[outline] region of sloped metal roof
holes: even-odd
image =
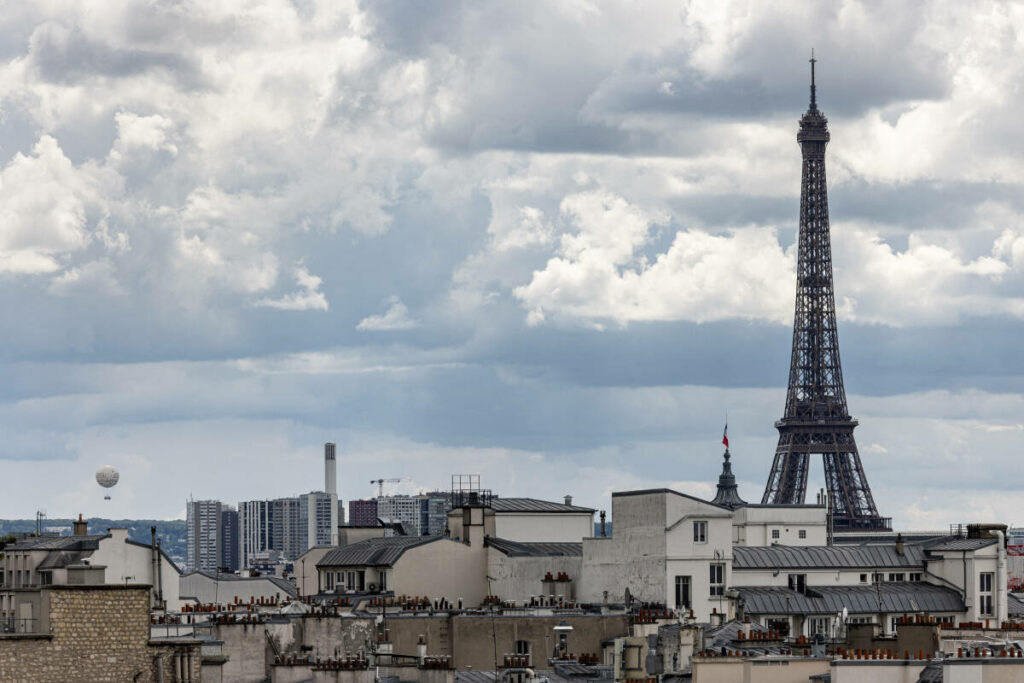
[[[922,566],[924,557],[922,545],[905,543],[903,554],[897,554],[895,544],[853,546],[792,546],[776,545],[764,547],[738,546],[733,548],[733,570],[758,569],[832,569],[913,568]]]
[[[106,538],[110,534],[98,534],[96,535],[74,536],[51,536],[29,537],[20,540],[15,543],[7,545],[6,551],[43,550],[96,550],[101,539]]]
[[[87,551],[50,551],[43,560],[37,567],[38,570],[61,568],[78,563],[92,555],[93,551],[89,550]]]
[[[208,570],[190,570],[182,575],[182,578],[186,578],[196,575],[200,575],[214,581],[223,582],[253,582],[266,581],[273,584],[289,595],[294,596],[298,595],[297,587],[292,581],[276,576],[263,574],[258,576],[241,576],[237,574],[228,572],[216,572]]]
[[[1012,593],[1008,593],[1007,608],[1008,606],[1008,615],[1017,617],[1024,616],[1024,601]]]
[[[491,508],[496,512],[556,513],[563,512],[570,512],[577,513],[586,512],[593,513],[595,509],[561,503],[530,498],[509,498],[493,497],[491,501]]]
[[[719,626],[712,627],[705,629],[705,636],[713,639],[712,648],[718,648],[729,645],[737,639],[739,631],[745,626],[740,621],[733,619]],[[762,633],[767,634],[767,629],[757,624],[748,624],[752,633]]]
[[[943,683],[943,671],[942,662],[930,661],[922,670],[916,683]]]
[[[744,602],[744,609],[751,614],[767,615],[776,614],[825,614],[834,615],[846,608],[849,614],[863,614],[870,613],[957,612],[965,610],[960,594],[951,588],[924,583],[895,582],[872,585],[809,587],[805,594],[785,587],[770,586],[760,587],[736,587]]]
[[[582,556],[582,543],[563,542],[559,543],[553,542],[521,542],[492,537],[488,537],[485,541],[487,546],[492,547],[506,555],[512,557]]]
[[[927,543],[925,546],[928,551],[964,551],[977,550],[997,543],[997,538],[957,538],[953,537]]]
[[[408,549],[429,543],[442,541],[455,542],[443,536],[397,536],[389,537],[372,538],[339,548],[328,553],[317,563],[316,567],[339,566],[391,566]]]

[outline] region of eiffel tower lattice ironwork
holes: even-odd
[[[890,520],[879,516],[860,460],[853,433],[858,423],[849,416],[843,382],[837,334],[825,168],[825,148],[830,139],[826,117],[817,109],[814,76],[815,58],[811,57],[810,107],[801,119],[797,139],[802,151],[802,168],[796,298],[791,362],[784,416],[775,425],[779,432],[779,441],[763,499],[762,504],[804,504],[810,455],[823,455],[826,485],[832,499],[833,527],[836,531],[890,528]]]

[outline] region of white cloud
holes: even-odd
[[[310,274],[307,268],[300,265],[294,271],[295,280],[300,289],[277,299],[260,299],[255,305],[287,310],[299,311],[310,310],[317,310],[326,311],[329,307],[325,294],[320,289],[323,280],[315,275]]]
[[[73,166],[53,137],[45,135],[34,145],[31,157],[18,152],[0,173],[0,272],[27,274],[50,273],[61,269],[61,259],[67,255],[85,248],[90,241],[89,214],[101,207],[99,192],[93,179]]]
[[[658,224],[667,224],[667,212],[637,207],[605,191],[572,194],[562,201],[561,214],[572,230],[562,235],[555,256],[513,292],[528,312],[528,321],[534,325],[555,317],[591,324],[684,320],[698,322],[743,318],[790,325],[795,287],[795,247],[783,249],[775,229],[765,226],[738,228],[719,235],[696,229],[678,230],[667,249],[648,258],[643,250],[651,244]],[[970,316],[1010,316],[1024,319],[1024,294],[1019,287],[1024,270],[1024,241],[1013,228],[1004,230],[984,255],[970,258],[963,256],[965,235],[910,232],[905,250],[898,250],[885,241],[876,226],[846,222],[833,227],[833,253],[838,313],[843,320],[900,327],[920,325],[950,325]],[[966,238],[978,245],[977,233],[968,232]],[[475,263],[476,272],[487,272],[483,264]],[[977,220],[988,221],[984,211]]]
[[[111,156],[119,159],[137,149],[156,151],[165,151],[175,157],[179,150],[170,140],[170,135],[173,128],[173,122],[162,115],[142,116],[129,112],[117,112],[114,117],[118,132],[118,137],[111,151]]]
[[[383,314],[369,316],[361,320],[355,328],[361,331],[390,331],[409,330],[418,327],[419,323],[410,317],[408,309],[397,296],[393,296],[388,299],[389,308]]]
[[[906,250],[899,251],[883,241],[877,231],[861,226],[845,226],[833,232],[833,251],[837,269],[836,282],[837,306],[842,318],[859,322],[884,324],[897,327],[936,324],[954,324],[966,316],[1010,315],[1024,318],[1024,301],[1003,290],[1001,278],[1011,270],[1006,262],[993,256],[982,256],[972,259],[964,258],[956,247],[934,243],[927,235],[910,233]]]
[[[622,324],[634,321],[686,319],[701,322],[738,317],[784,321],[791,308],[786,299],[792,297],[792,258],[780,248],[774,230],[762,228],[739,229],[729,236],[715,236],[699,230],[678,231],[669,249],[649,262],[640,250],[652,240],[651,227],[667,223],[667,213],[633,206],[624,199],[606,192],[591,192],[568,196],[561,204],[562,214],[577,230],[562,236],[557,256],[549,260],[543,270],[535,272],[530,283],[514,290],[516,296],[529,311],[529,321],[536,324],[553,314],[596,321],[609,320]]]

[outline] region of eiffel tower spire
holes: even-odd
[[[833,524],[836,531],[859,529],[889,529],[889,519],[879,517],[858,453],[853,432],[858,423],[850,417],[847,407],[839,353],[835,308],[825,166],[825,149],[830,139],[826,118],[817,108],[814,70],[816,62],[812,51],[811,66],[810,106],[801,119],[797,139],[802,151],[802,168],[796,296],[791,363],[784,415],[775,425],[780,434],[777,448],[762,504],[803,504],[806,494],[809,456],[821,454],[824,461],[826,485],[833,502]]]

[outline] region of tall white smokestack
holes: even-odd
[[[324,444],[325,464],[325,485],[324,489],[326,493],[337,495],[336,466],[336,444],[328,442]]]
[[[331,546],[337,546],[339,538],[337,510],[338,506],[337,497],[336,454],[336,447],[334,443],[329,442],[324,444],[325,470],[325,483],[324,490],[329,496],[331,509],[330,514],[331,542]]]

